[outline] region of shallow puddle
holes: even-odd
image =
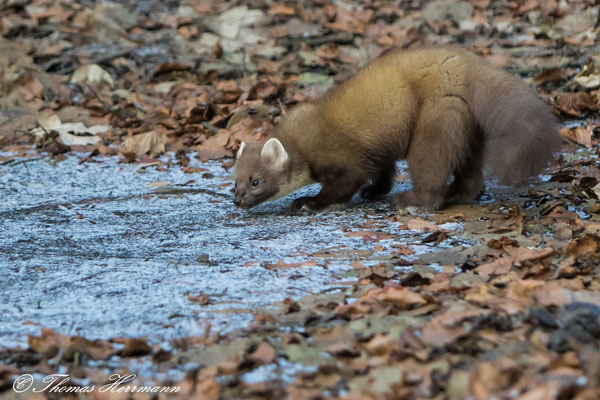
[[[0,346],[12,346],[23,343],[27,334],[39,334],[42,325],[66,334],[105,339],[120,336],[146,336],[152,342],[204,333],[207,321],[214,331],[225,331],[247,325],[253,319],[252,310],[291,297],[342,289],[355,279],[350,264],[358,260],[365,266],[377,263],[392,252],[394,243],[415,243],[412,250],[426,252],[428,247],[416,244],[423,233],[398,230],[398,224],[387,218],[392,212],[385,202],[355,202],[348,210],[307,215],[294,214],[288,210],[292,198],[318,190],[318,185],[249,211],[234,208],[231,199],[230,173],[218,163],[196,164],[208,171],[186,175],[176,166],[163,173],[154,167],[141,168],[139,164],[123,164],[112,158],[79,164],[79,157],[72,156],[62,162],[43,160],[0,166],[0,287],[4,300],[0,306]],[[346,233],[360,229],[392,233],[393,239],[370,241]],[[209,295],[210,304],[200,305],[187,298],[202,293]]]

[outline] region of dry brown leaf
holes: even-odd
[[[97,340],[91,341],[79,336],[71,338],[70,344],[77,352],[83,353],[87,355],[93,359],[106,359],[113,351],[111,346],[109,342],[101,340]]]
[[[357,302],[376,300],[385,302],[400,306],[418,306],[427,304],[427,301],[419,294],[407,288],[401,287],[387,287],[382,289],[372,289],[357,299]]]
[[[403,245],[399,244],[393,244],[391,247],[395,249],[393,252],[394,254],[405,255],[410,255],[415,254],[415,251],[414,251],[407,247]]]
[[[480,265],[473,271],[481,275],[499,275],[508,273],[512,267],[513,263],[513,259],[510,257],[501,257],[489,263]]]
[[[265,364],[269,364],[273,362],[275,358],[276,354],[276,350],[269,344],[263,341],[258,347],[252,354],[250,354],[248,358],[258,364],[264,365]]]
[[[305,266],[317,266],[316,259],[313,259],[309,261],[298,263],[286,263],[282,260],[281,259],[275,264],[270,264],[265,267],[265,268],[269,269],[288,268],[297,268]]]
[[[523,262],[540,260],[550,256],[554,253],[554,249],[550,248],[546,248],[537,250],[532,250],[525,247],[506,246],[505,250],[509,255],[500,258],[489,263],[478,266],[474,271],[481,275],[499,275],[508,273],[513,265],[520,266]]]
[[[451,309],[433,318],[423,327],[420,338],[426,344],[436,347],[442,347],[453,342],[459,338],[470,333],[473,328],[470,321],[490,312],[487,310],[466,308],[462,310],[460,309],[455,310]]]
[[[335,43],[331,43],[331,44],[321,46],[317,49],[316,54],[319,57],[330,60],[335,58],[339,55],[339,51],[340,49],[339,45]]]
[[[548,257],[554,253],[554,249],[550,248],[545,248],[534,250],[521,246],[517,247],[509,246],[504,249],[513,259],[514,265],[520,266],[523,262],[528,261],[536,261]]]
[[[100,89],[103,85],[107,85],[109,88],[113,88],[115,85],[113,78],[108,72],[96,64],[89,64],[78,67],[71,76],[71,82],[85,85],[89,85],[96,89]]]
[[[172,182],[166,181],[156,181],[158,182],[153,182],[148,184],[149,187],[153,187],[153,188],[169,186],[173,183]]]
[[[130,152],[139,155],[147,154],[151,157],[155,157],[165,152],[165,146],[167,142],[166,136],[158,131],[154,130],[127,137],[124,142],[121,150],[128,153]]]
[[[420,230],[424,232],[435,231],[442,231],[447,232],[447,230],[440,227],[431,222],[425,220],[421,218],[415,218],[408,221],[406,225],[406,229],[413,230]]]
[[[556,107],[561,111],[571,116],[581,117],[581,114],[587,111],[594,111],[599,110],[600,106],[596,95],[592,93],[582,92],[560,92],[554,98]]]
[[[278,3],[274,3],[269,9],[268,13],[271,15],[286,16],[290,16],[295,14],[296,12],[295,8],[289,5]]]
[[[29,348],[38,353],[45,354],[57,352],[61,348],[65,348],[68,344],[70,340],[67,336],[55,332],[51,329],[47,328],[43,328],[40,337],[30,336],[28,338],[28,342]]]
[[[217,134],[210,137],[204,141],[201,145],[195,146],[191,148],[197,152],[197,158],[203,161],[214,159],[219,159],[227,156],[232,157],[234,153],[226,148],[229,144],[231,139],[230,136],[230,132],[226,130],[220,130]]]
[[[399,347],[399,343],[390,339],[389,336],[381,333],[377,333],[370,341],[365,344],[365,348],[372,354],[379,355],[384,355],[398,348]]]
[[[353,237],[360,237],[363,241],[368,242],[378,242],[384,240],[392,239],[394,236],[386,232],[380,231],[355,231],[346,233],[346,236]]]
[[[579,144],[584,146],[588,148],[592,148],[592,133],[591,129],[581,127],[577,127],[572,129],[565,128],[561,128],[560,132],[562,136],[571,141]]]
[[[251,143],[264,141],[271,126],[266,120],[260,120],[263,116],[262,113],[256,116],[248,117],[242,119],[231,127],[229,131],[231,137],[235,139],[237,143],[244,142]],[[232,150],[237,151],[237,145],[234,149],[232,146]],[[268,114],[264,117],[268,118]]]
[[[589,235],[584,236],[571,242],[567,249],[567,254],[577,257],[598,257],[600,248],[599,241],[595,236]]]
[[[202,306],[206,305],[210,303],[210,296],[204,293],[201,293],[197,295],[189,295],[188,298],[189,301],[193,302]]]
[[[561,68],[553,68],[542,72],[536,76],[533,80],[535,84],[540,84],[550,82],[556,82],[565,81],[567,78],[565,74]]]
[[[149,354],[152,352],[152,349],[144,338],[127,338],[124,343],[124,347],[121,353],[122,356],[127,357],[141,356]]]

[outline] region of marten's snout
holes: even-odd
[[[233,202],[235,206],[241,206],[242,204],[242,200],[244,197],[244,195],[245,193],[237,187],[237,184],[234,193],[234,198]]]

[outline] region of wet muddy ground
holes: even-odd
[[[290,297],[295,298],[308,294],[341,290],[357,278],[350,265],[357,260],[367,267],[389,257],[392,244],[416,242],[421,232],[401,230],[388,217],[392,211],[385,202],[354,202],[348,210],[307,215],[290,213],[289,206],[292,197],[319,190],[317,185],[272,203],[262,205],[250,211],[236,209],[231,202],[230,173],[218,163],[197,164],[208,171],[185,175],[177,166],[161,172],[153,166],[119,163],[117,158],[81,163],[79,155],[58,163],[45,159],[2,165],[0,171],[0,287],[3,299],[0,309],[0,346],[12,346],[24,343],[28,334],[38,335],[42,326],[67,334],[80,334],[88,338],[107,338],[125,336],[145,336],[153,342],[203,333],[208,321],[215,332],[246,326],[253,318],[252,311]],[[369,229],[390,232],[395,238],[372,242],[346,234],[363,227],[371,220]],[[210,305],[200,305],[187,298],[202,293],[210,296]],[[431,249],[426,245],[415,245],[410,248],[420,253]],[[290,268],[289,264],[305,264]]]

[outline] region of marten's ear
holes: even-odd
[[[236,155],[236,159],[239,159],[242,154],[243,151],[246,145],[245,142],[241,142],[240,146]]]
[[[279,140],[275,138],[270,138],[264,145],[261,152],[261,158],[271,163],[276,167],[282,166],[288,158],[288,155],[283,146]]]

